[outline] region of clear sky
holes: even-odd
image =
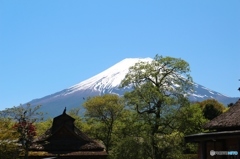
[[[74,85],[99,73],[125,58],[132,57],[153,57],[157,54],[165,56],[170,56],[184,59],[190,64],[192,77],[195,82],[213,90],[232,97],[240,97],[240,92],[236,91],[240,84],[240,43],[240,0],[234,0],[164,0],[128,0],[110,1],[100,0],[20,0],[0,0],[0,109],[15,106],[28,102],[33,99],[43,97]]]

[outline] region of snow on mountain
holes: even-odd
[[[33,105],[37,105],[42,104],[42,112],[48,112],[51,117],[57,115],[67,106],[68,110],[76,107],[81,106],[85,99],[90,96],[101,95],[107,93],[113,93],[121,95],[132,88],[126,88],[122,89],[118,88],[121,82],[124,78],[128,71],[129,67],[133,66],[137,62],[141,61],[146,62],[150,62],[154,59],[148,58],[126,58],[104,71],[92,77],[73,86],[42,98],[33,100],[29,102]],[[194,87],[193,92],[190,93],[189,99],[192,101],[201,101],[206,99],[213,98],[227,105],[227,104],[236,102],[239,98],[234,98],[228,97],[217,92],[204,87],[204,86],[194,83]]]
[[[140,61],[145,62],[150,62],[154,59],[148,58],[126,58],[113,66],[102,72],[84,81],[69,88],[67,93],[64,95],[67,95],[75,92],[81,90],[85,90],[90,89],[96,91],[103,92],[107,89],[110,90],[119,86],[119,85],[124,78],[128,71],[128,69],[136,63]]]

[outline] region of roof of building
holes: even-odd
[[[234,105],[230,107],[230,108],[227,112],[223,113],[210,121],[206,124],[205,124],[203,128],[206,129],[226,130],[240,130],[240,98]]]
[[[78,155],[105,155],[103,154],[108,155],[107,154],[104,149],[104,146],[98,142],[93,140],[90,138],[84,133],[74,125],[74,123],[75,119],[68,115],[67,115],[65,111],[60,115],[54,118],[53,122],[52,127],[48,129],[45,133],[37,138],[33,143],[30,148],[30,151],[35,152],[44,152],[44,154],[48,154],[47,157],[50,154]]]
[[[219,139],[234,138],[238,137],[239,139],[240,135],[240,130],[234,130],[232,131],[223,131],[209,132],[194,134],[185,136],[185,141],[188,142],[197,142],[205,140],[209,140],[213,141]]]
[[[106,152],[104,151],[98,151],[94,152],[88,151],[84,151],[70,152],[62,153],[64,154],[51,153],[43,151],[30,151],[29,154],[29,156],[40,156],[45,158],[46,156],[46,159],[49,158],[55,158],[56,156],[56,159],[58,155],[61,156],[66,156],[70,157],[75,156],[98,156],[98,158],[101,158],[101,156],[106,156]]]

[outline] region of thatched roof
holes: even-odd
[[[226,130],[240,130],[240,98],[234,105],[230,107],[230,108],[227,112],[223,113],[212,120],[205,125],[204,126],[203,128],[206,129]]]
[[[61,154],[51,153],[44,151],[30,151],[29,154],[29,159],[34,158],[34,159],[53,158],[59,158],[56,156],[62,157],[64,158],[65,156],[69,158],[74,158],[72,159],[78,158],[76,159],[82,158],[91,159],[91,157],[95,159],[106,159],[106,152],[104,151],[98,151],[94,152],[90,151],[82,151],[72,152],[68,152]],[[97,157],[92,157],[92,156],[96,156]],[[80,156],[82,157],[79,157]]]
[[[31,153],[32,152],[36,152],[40,153],[47,154],[46,156],[51,156],[51,154],[62,154],[71,156],[72,155],[94,155],[92,156],[99,155],[104,155],[106,156],[107,154],[104,149],[104,146],[98,142],[93,140],[80,130],[74,125],[74,121],[75,119],[68,115],[64,112],[63,114],[54,118],[52,127],[46,131],[43,135],[38,137],[33,143],[30,148]]]
[[[60,130],[53,134],[49,133],[51,132],[51,128],[47,130],[45,134],[35,140],[31,146],[30,150],[39,151],[46,151],[50,152],[69,151],[67,152],[74,151],[102,151],[104,150],[104,146],[98,142],[91,139],[84,133],[77,128],[75,126],[74,131],[70,131],[68,127],[62,127]],[[62,130],[66,133],[62,138],[57,138],[54,136],[59,134],[63,131]],[[70,134],[73,137],[69,137]]]

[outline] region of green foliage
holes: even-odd
[[[30,104],[24,105],[26,106],[21,105],[17,107],[8,108],[0,112],[1,117],[7,117],[12,119],[16,121],[18,121],[24,114],[25,116],[25,117],[29,122],[34,123],[34,122],[43,120],[43,113],[38,111],[42,105],[32,106]]]
[[[206,119],[211,120],[221,114],[225,111],[226,111],[226,109],[228,108],[224,107],[225,106],[217,101],[218,100],[212,99],[207,99],[209,100],[205,100],[199,103],[200,105],[203,110],[203,114]]]
[[[206,124],[209,120],[204,117],[203,114],[202,110],[199,103],[192,103],[188,106],[182,107],[176,117],[175,116],[178,127],[178,131],[184,134],[184,136],[187,135],[200,133],[205,131],[204,130],[202,127],[205,123]],[[183,142],[179,145],[181,145],[183,153],[196,153],[197,151],[197,144],[191,143],[187,143]]]
[[[77,107],[72,109],[67,113],[75,119],[74,125],[75,123],[75,126],[79,128],[80,129],[84,128],[83,127],[83,119],[79,116],[81,109],[80,111],[80,107]]]
[[[201,108],[199,103],[193,103],[189,106],[183,107],[179,112],[178,116],[176,116],[176,118],[178,122],[179,125],[178,130],[186,135],[190,135],[191,134],[203,132],[205,130],[201,127],[209,121],[203,116],[203,112]]]
[[[151,63],[139,62],[129,69],[128,73],[121,83],[121,87],[132,85],[134,90],[125,94],[125,98],[127,99],[128,105],[132,105],[140,116],[144,123],[150,126],[150,128],[147,133],[149,134],[150,139],[149,139],[151,147],[151,158],[156,159],[164,158],[162,157],[161,152],[167,153],[169,151],[161,151],[166,149],[158,146],[157,147],[158,143],[162,144],[158,138],[164,139],[173,132],[175,132],[176,126],[174,117],[178,111],[176,111],[187,103],[185,96],[192,87],[192,79],[189,73],[190,69],[188,63],[181,59],[174,58],[170,57],[164,57],[156,55],[154,59]],[[166,145],[175,145],[170,142]],[[173,142],[175,140],[168,140]]]
[[[144,159],[148,157],[150,152],[149,145],[148,135],[146,135],[147,130],[150,128],[149,125],[145,124],[141,120],[139,115],[134,111],[128,109],[124,109],[121,118],[118,119],[115,124],[114,130],[112,151],[110,153],[111,157],[115,159],[127,158],[134,159],[134,158],[139,159]]]
[[[140,88],[140,86],[144,83],[148,82],[152,83],[155,87],[154,86],[155,93],[160,94],[157,92],[161,92],[164,95],[171,93],[175,94],[179,94],[180,92],[184,92],[188,91],[191,87],[192,78],[191,77],[189,73],[190,72],[190,68],[188,63],[181,59],[174,58],[170,57],[164,57],[156,55],[154,59],[151,63],[139,62],[134,65],[135,66],[130,67],[129,71],[125,78],[121,83],[123,87],[128,85],[133,84],[134,88]],[[178,85],[178,87],[175,86]],[[157,86],[158,89],[156,89]]]
[[[96,119],[107,123],[110,122],[111,119],[116,119],[120,114],[123,109],[123,102],[119,97],[118,95],[110,94],[106,94],[102,96],[97,96],[90,98],[83,104],[86,109],[86,116],[88,116]]]
[[[180,155],[182,156],[181,159],[197,159],[198,157],[198,155],[196,154],[182,154],[184,155]]]
[[[201,108],[204,109],[206,105],[212,105],[218,110],[222,112],[227,108],[223,105],[223,104],[218,102],[217,100],[213,99],[209,99],[205,100],[201,102],[199,102]]]
[[[183,141],[184,134],[181,133],[177,131],[173,131],[172,133],[163,136],[159,143],[163,143],[159,149],[161,150],[160,156],[162,157],[160,158],[173,159],[171,158],[180,159],[181,157],[181,156],[183,148],[181,145],[181,144]]]
[[[18,138],[17,134],[14,130],[13,127],[14,123],[11,119],[7,118],[0,118],[0,158],[6,159],[10,159],[15,158],[17,157],[19,153],[18,148]]]
[[[42,120],[43,113],[39,112],[38,111],[41,105],[33,107],[28,104],[25,106],[20,105],[20,106],[7,109],[3,111],[2,110],[0,116],[11,118],[14,122],[14,128],[18,135],[18,141],[20,142],[25,154],[24,158],[27,159],[28,157],[28,151],[31,144],[36,134],[36,130],[34,124],[34,122]]]
[[[72,109],[67,113],[71,116],[75,116],[74,117],[80,116],[79,115],[81,108],[79,107],[77,107]]]
[[[132,137],[127,137],[125,138],[124,138],[117,143],[113,149],[112,156],[112,158],[117,159],[121,159],[125,158],[130,159],[147,159],[148,154],[147,153],[148,147],[145,143],[142,138]]]
[[[92,124],[95,130],[94,132],[94,136],[99,139],[102,140],[106,147],[106,151],[108,152],[109,151],[112,144],[112,136],[114,128],[115,123],[118,118],[120,118],[124,108],[124,104],[122,99],[118,96],[113,94],[108,94],[101,96],[97,96],[90,98],[83,104],[86,109],[86,115],[85,113],[86,118],[92,118],[92,119],[88,121],[93,123],[95,124]]]
[[[222,112],[214,107],[214,105],[208,104],[204,107],[203,111],[204,117],[207,119],[212,120],[213,119],[222,113]]]
[[[36,131],[36,132],[38,136],[44,134],[52,125],[53,119],[48,119],[48,120],[35,123]]]

